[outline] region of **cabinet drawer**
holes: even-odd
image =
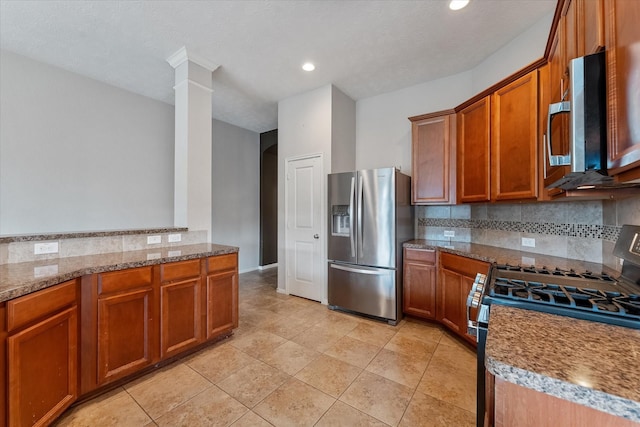
[[[435,250],[431,249],[414,249],[404,248],[404,259],[407,261],[414,261],[432,264],[435,264],[436,254]]]
[[[445,269],[459,273],[464,276],[471,277],[475,277],[477,273],[487,273],[489,269],[489,263],[465,257],[446,253],[440,253],[440,266]]]
[[[230,254],[226,255],[223,255],[212,257],[207,258],[207,266],[208,272],[221,271],[233,269],[237,269],[237,254]]]
[[[26,325],[29,323],[65,307],[76,303],[77,289],[77,283],[75,279],[47,289],[42,290],[7,302],[7,326],[9,332]]]
[[[162,264],[160,268],[161,270],[161,281],[164,282],[195,277],[200,275],[200,259],[191,260],[166,264]]]
[[[152,282],[152,266],[130,269],[121,271],[102,273],[98,274],[98,293],[101,294],[116,292],[141,287],[151,286]]]

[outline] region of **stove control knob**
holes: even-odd
[[[467,306],[469,307],[476,308],[478,307],[480,302],[481,294],[480,292],[472,292],[468,297],[467,302]]]

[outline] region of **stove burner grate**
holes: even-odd
[[[510,299],[516,301],[525,301],[540,304],[544,304],[573,309],[582,310],[640,319],[640,295],[630,295],[619,292],[598,290],[585,287],[551,284],[533,281],[505,278],[496,278],[490,288],[489,296]]]

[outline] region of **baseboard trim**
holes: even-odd
[[[275,263],[266,265],[262,266],[259,266],[258,269],[259,270],[261,271],[269,269],[278,267],[278,263]]]

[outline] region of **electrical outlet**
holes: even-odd
[[[181,240],[181,234],[179,233],[175,234],[169,234],[168,237],[168,242],[171,243],[176,242],[180,242]]]
[[[453,230],[445,230],[444,233],[444,237],[455,237],[455,231]]]
[[[157,235],[153,236],[148,236],[147,239],[147,244],[160,244],[161,242],[161,237],[160,235]]]
[[[168,251],[168,257],[174,257],[181,256],[181,252],[180,250],[176,250],[174,251]]]
[[[521,242],[522,246],[527,247],[535,247],[535,238],[525,238],[523,237]]]
[[[152,260],[159,259],[163,256],[162,255],[161,253],[151,253],[147,254],[147,260]]]
[[[59,249],[58,248],[58,242],[48,242],[46,243],[38,243],[34,244],[34,253],[35,255],[42,254],[47,254],[58,253]]]

